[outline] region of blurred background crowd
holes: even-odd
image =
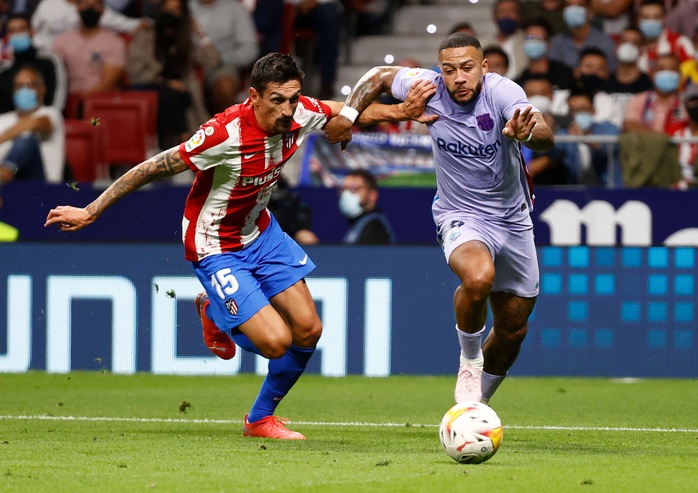
[[[437,45],[449,32],[467,31],[480,39],[491,70],[518,82],[558,136],[554,149],[538,153],[525,148],[525,160],[535,184],[580,186],[694,188],[698,163],[698,0],[323,0],[0,0],[0,186],[11,181],[38,180],[55,183],[106,181],[154,152],[183,142],[210,116],[244,99],[251,66],[259,56],[275,50],[296,56],[307,75],[304,94],[322,99],[343,100],[349,89],[371,65],[394,64],[437,69]],[[346,183],[335,184],[341,192],[338,205],[353,227],[364,213],[380,212],[377,202],[380,178],[360,165],[347,171]],[[423,126],[410,121],[360,130],[392,134],[425,134]],[[277,198],[301,201],[291,189],[299,180],[289,165]],[[314,243],[310,226],[296,218],[297,229]],[[383,232],[378,242],[394,242],[389,226]],[[290,203],[280,200],[278,214]],[[361,238],[360,232],[346,237]]]

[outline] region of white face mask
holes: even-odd
[[[530,103],[542,113],[549,113],[552,106],[552,102],[551,99],[545,96],[539,95],[535,95],[528,98],[529,103]]]
[[[353,193],[348,190],[343,190],[340,196],[339,203],[339,208],[343,215],[348,218],[351,219],[358,217],[363,211],[363,209],[360,204],[360,197],[356,194]]]
[[[628,42],[624,42],[618,46],[617,53],[618,60],[622,63],[633,63],[638,61],[639,55],[639,48],[635,44]]]

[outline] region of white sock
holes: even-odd
[[[506,377],[506,375],[494,375],[487,373],[483,371],[482,374],[481,381],[482,397],[488,401],[496,391],[500,385]]]
[[[485,329],[484,325],[480,331],[470,334],[459,329],[456,323],[456,328],[461,349],[461,354],[464,358],[473,360],[482,356],[481,346],[483,333],[484,334]]]

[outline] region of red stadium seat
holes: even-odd
[[[92,182],[98,178],[106,178],[106,173],[102,141],[103,134],[100,128],[90,125],[88,121],[83,119],[65,119],[65,125],[66,147],[65,145],[66,156],[75,181],[84,182]]]
[[[99,119],[99,124],[104,134],[104,151],[106,162],[110,165],[135,165],[149,157],[157,151],[157,110],[158,94],[154,91],[123,91],[89,95],[85,97],[83,107],[83,115],[86,120]]]

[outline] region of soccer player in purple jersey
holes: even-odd
[[[460,364],[455,393],[456,402],[489,401],[517,358],[539,290],[539,274],[531,218],[532,196],[526,168],[521,156],[521,143],[535,150],[550,149],[554,143],[553,135],[539,111],[530,105],[522,88],[509,79],[488,71],[488,62],[477,39],[464,33],[455,33],[446,38],[439,48],[439,74],[430,70],[401,67],[374,67],[361,78],[348,97],[339,117],[329,122],[324,131],[332,143],[341,142],[343,148],[350,141],[353,119],[384,91],[399,100],[404,99],[409,88],[419,80],[432,80],[438,88],[428,102],[424,114],[439,118],[427,124],[432,141],[436,169],[437,191],[432,208],[439,239],[449,266],[461,281],[454,294],[456,327],[461,349]],[[495,324],[482,344],[489,301]]]

